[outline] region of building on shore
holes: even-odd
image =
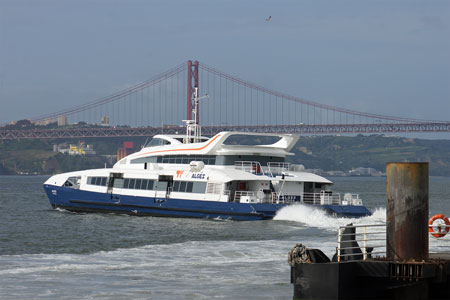
[[[118,161],[127,156],[135,152],[134,147],[134,143],[129,141],[123,143],[123,147],[117,149],[117,160]]]
[[[62,115],[58,116],[58,122],[57,120],[58,126],[66,126],[67,124],[67,116],[65,115]]]
[[[96,153],[92,144],[85,144],[85,142],[81,141],[77,144],[78,145],[63,143],[64,144],[53,145],[53,151],[56,152],[66,153],[70,155],[79,155],[83,156],[88,155],[95,155]]]

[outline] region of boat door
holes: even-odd
[[[164,199],[165,200],[170,197],[170,194],[173,188],[173,176],[171,175],[160,175],[158,176],[158,180],[156,183],[156,197],[160,200]]]
[[[111,199],[116,198],[114,199],[120,200],[120,195],[113,195],[114,189],[115,188],[122,188],[123,186],[123,173],[110,173],[110,174],[107,187],[107,193],[111,195]]]

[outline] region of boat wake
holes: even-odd
[[[323,210],[319,208],[300,204],[296,205],[287,206],[278,211],[273,220],[281,220],[297,222],[309,227],[315,227],[323,229],[336,230],[338,226],[344,226],[350,223],[357,224],[384,224],[386,221],[386,208],[377,208],[370,217],[354,218],[334,217],[328,214]]]

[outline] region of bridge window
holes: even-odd
[[[78,176],[74,177],[69,177],[64,184],[64,187],[74,188],[75,189],[79,189],[80,182],[81,180],[81,176]]]
[[[146,145],[146,147],[150,147],[161,146],[170,144],[170,142],[164,139],[159,138],[155,138],[151,140],[149,144]]]

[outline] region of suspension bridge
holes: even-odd
[[[425,120],[368,113],[322,104],[276,91],[233,76],[197,61],[188,61],[150,79],[105,97],[66,109],[31,118],[32,123],[39,125],[47,125],[57,122],[59,126],[50,129],[46,126],[35,126],[31,129],[10,129],[6,126],[0,128],[0,139],[25,139],[145,136],[151,136],[162,132],[172,134],[185,132],[180,120],[192,120],[192,106],[193,92],[196,87],[201,95],[208,94],[208,99],[200,101],[200,109],[196,120],[201,122],[204,135],[211,135],[221,131],[267,132],[313,134],[366,133],[413,132],[450,132],[450,121]]]

